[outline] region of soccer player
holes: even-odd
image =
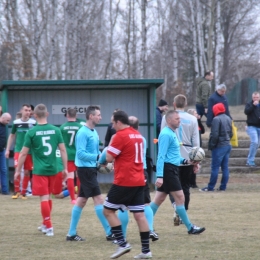
[[[82,126],[81,124],[76,121],[76,116],[77,112],[76,109],[70,108],[67,111],[66,115],[67,119],[67,122],[60,126],[61,131],[64,141],[68,157],[68,173],[67,184],[67,188],[69,192],[72,204],[76,203],[75,197],[74,180],[74,173],[77,169],[77,168],[74,161],[75,161],[76,150],[75,143],[75,138],[76,134],[78,131]]]
[[[30,118],[31,110],[31,106],[28,104],[23,104],[21,111],[22,115],[21,118],[14,120],[11,132],[8,139],[5,156],[9,159],[10,148],[15,140],[14,157],[14,166],[16,169],[19,156],[20,151],[21,151],[23,146],[24,140],[26,134],[29,129],[35,126],[36,122],[34,119]],[[23,199],[27,199],[26,194],[27,187],[30,180],[30,172],[33,167],[32,158],[29,150],[28,154],[24,162],[24,175],[22,184],[21,197]],[[20,195],[20,175],[14,182],[14,193],[11,199],[17,199]]]
[[[140,254],[134,257],[136,259],[149,258],[153,257],[149,247],[149,227],[144,212],[144,190],[145,182],[143,166],[143,153],[144,145],[142,135],[135,129],[129,126],[129,122],[128,115],[123,111],[118,111],[113,114],[113,127],[116,131],[106,153],[106,161],[111,162],[115,160],[114,169],[114,180],[112,186],[107,195],[104,205],[104,213],[110,225],[118,245],[116,252],[110,257],[112,259],[117,258],[131,250],[131,246],[124,238],[120,221],[115,213],[119,209],[125,210],[127,206],[134,215],[134,217],[138,225],[141,239],[142,251]]]
[[[144,154],[143,159],[144,174],[145,178],[144,199],[145,206],[144,211],[145,216],[147,220],[150,232],[150,238],[154,241],[158,240],[159,238],[158,234],[155,233],[153,229],[153,218],[154,220],[153,212],[150,206],[150,202],[151,202],[149,185],[148,181],[148,177],[146,161],[146,139],[143,137],[144,146],[143,153]],[[127,227],[129,220],[128,211],[123,211],[119,210],[118,215],[119,218],[122,226],[122,230],[125,238],[126,238],[126,233]],[[133,116],[129,116],[129,125],[135,129],[138,130],[139,125],[139,121],[137,117]]]
[[[58,173],[56,176],[53,188],[52,193],[56,199],[62,199],[69,196],[70,195],[68,190],[63,188],[65,188],[66,187],[66,183],[64,178],[63,175],[63,163],[61,157],[60,150],[56,150],[56,154],[57,164]]]
[[[35,107],[34,114],[38,124],[27,132],[22,150],[21,150],[15,174],[15,180],[19,177],[23,163],[26,159],[26,158],[30,148],[32,151],[34,165],[33,170],[33,195],[37,195],[40,196],[40,204],[43,221],[40,230],[48,236],[53,236],[54,234],[51,219],[52,202],[51,198],[51,194],[55,180],[56,175],[59,171],[56,156],[56,151],[59,147],[63,164],[64,172],[64,177],[67,177],[67,155],[66,150],[61,133],[59,128],[47,123],[47,118],[48,114],[46,106],[44,104],[40,104]]]
[[[180,146],[179,141],[176,135],[175,131],[180,125],[180,116],[178,111],[171,110],[166,113],[165,120],[166,118],[167,125],[161,132],[159,136],[159,150],[157,162],[157,169],[156,174],[157,178],[155,184],[157,188],[153,202],[150,205],[155,215],[159,207],[163,202],[169,192],[173,197],[176,204],[176,210],[186,227],[188,231],[188,234],[198,234],[203,232],[206,228],[201,228],[196,226],[191,223],[189,219],[186,211],[184,205],[185,198],[180,181],[179,174],[179,165],[182,164],[186,165],[188,164],[192,164],[192,162],[181,157],[180,150]],[[198,165],[194,163],[194,171],[198,171]]]
[[[100,221],[106,233],[106,240],[113,240],[110,227],[103,213],[103,203],[104,201],[102,197],[99,185],[97,181],[97,161],[100,153],[99,148],[99,137],[94,127],[100,122],[101,118],[101,112],[99,106],[89,106],[86,111],[86,124],[79,129],[76,135],[75,143],[76,147],[76,156],[75,163],[78,168],[78,175],[80,182],[80,188],[76,203],[73,208],[72,211],[70,226],[66,239],[68,241],[84,241],[85,239],[77,235],[77,226],[81,216],[82,211],[86,204],[89,198],[92,197],[95,206],[95,210],[96,214]]]

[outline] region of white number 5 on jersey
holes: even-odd
[[[48,156],[49,155],[52,153],[52,148],[51,144],[47,143],[47,140],[50,140],[50,136],[44,136],[46,137],[42,137],[42,145],[48,148],[48,149],[45,153],[44,151],[44,155]]]

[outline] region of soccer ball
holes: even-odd
[[[191,151],[189,152],[189,156],[190,160],[195,161],[201,161],[205,158],[205,154],[204,150],[200,147],[192,147]]]
[[[110,173],[113,169],[113,163],[108,163],[104,166],[105,165],[100,165],[100,164],[97,166],[98,172],[102,174],[106,174]]]

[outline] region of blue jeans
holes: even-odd
[[[255,156],[257,152],[257,150],[260,144],[260,128],[259,128],[252,126],[248,126],[247,129],[247,134],[249,135],[251,143],[250,141],[249,155],[248,153],[247,163],[250,164],[254,164]]]
[[[214,190],[214,188],[217,182],[218,177],[219,167],[221,167],[222,171],[222,176],[221,183],[219,189],[221,190],[225,190],[226,188],[229,177],[229,172],[228,165],[229,157],[231,149],[231,145],[227,145],[227,146],[218,147],[212,150],[212,154],[211,171],[210,181],[208,185],[208,189],[210,190]]]
[[[196,106],[196,110],[198,114],[199,116],[200,114],[201,119],[204,114],[206,118],[207,116],[207,114],[205,114],[205,108],[202,104],[198,104],[197,102]]]
[[[5,150],[4,151],[0,151],[0,170],[1,186],[1,192],[4,193],[8,193],[7,180],[7,169],[6,165]]]

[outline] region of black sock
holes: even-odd
[[[141,241],[142,247],[142,253],[146,253],[145,254],[149,252],[150,252],[149,243],[149,231],[145,232],[140,232]]]
[[[111,227],[111,230],[115,237],[115,240],[117,240],[117,244],[121,247],[125,247],[126,246],[126,242],[124,238],[121,225],[115,227]]]

